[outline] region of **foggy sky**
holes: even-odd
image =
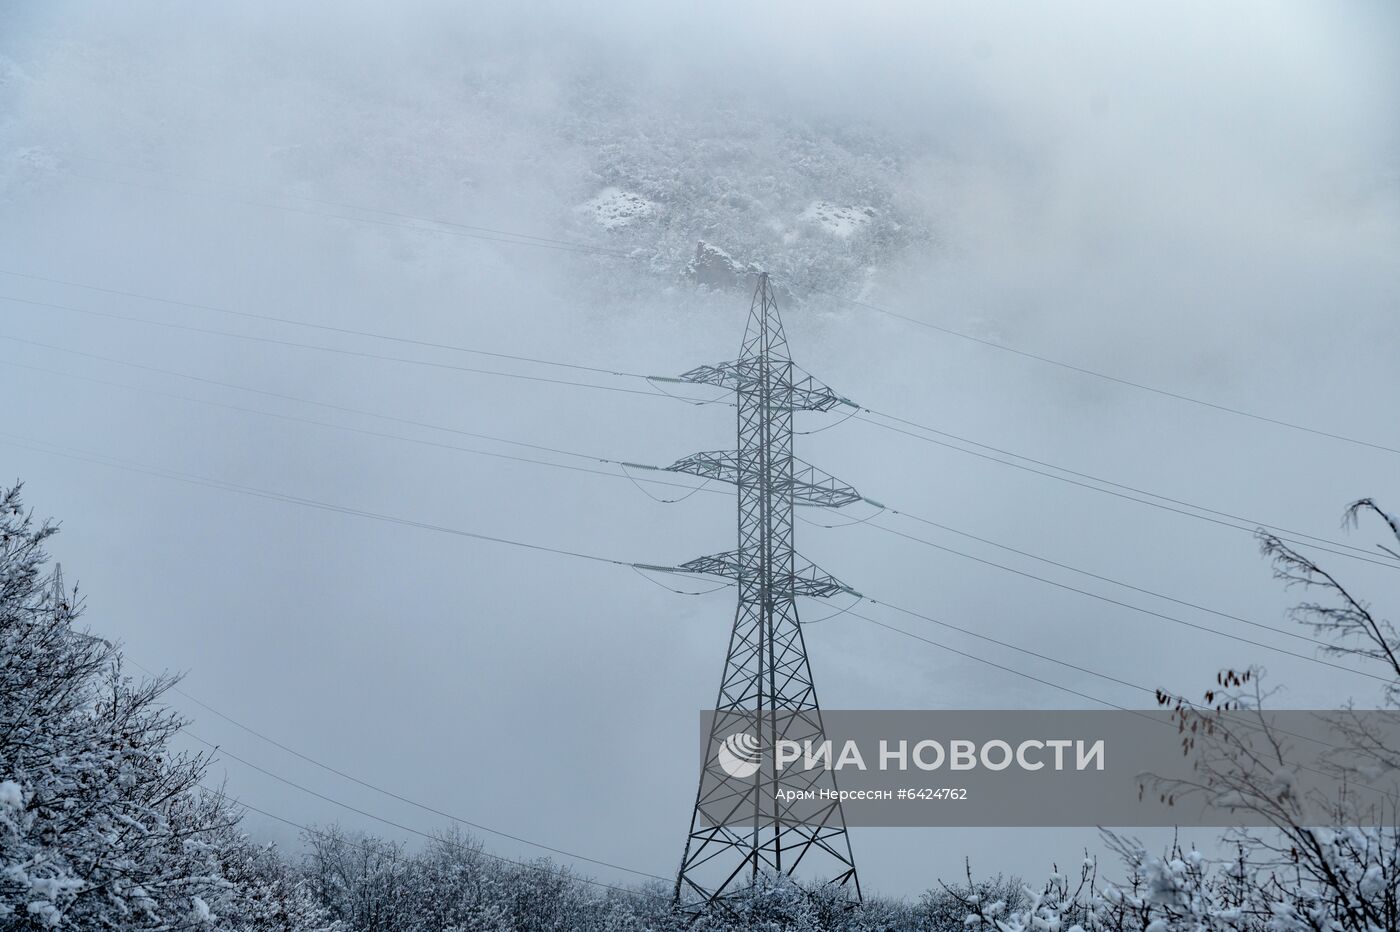
[[[882,6],[710,3],[671,11],[636,2],[587,11],[561,4],[517,12],[481,5],[246,4],[222,11],[161,3],[109,6],[0,3],[0,268],[159,297],[625,371],[669,375],[736,355],[749,295],[697,292],[668,267],[404,228],[291,195],[608,246],[607,231],[582,228],[573,207],[596,191],[597,152],[560,128],[625,112],[621,133],[685,132],[723,109],[818,133],[859,132],[898,151],[899,202],[932,232],[842,291],[926,320],[1120,377],[1394,447],[1400,254],[1400,18],[1380,4]],[[733,547],[733,498],[705,493],[663,506],[628,483],[203,405],[192,398],[514,454],[520,450],[240,392],[32,345],[39,342],[264,390],[622,460],[654,464],[733,444],[732,410],[252,342],[0,300],[0,349],[0,477],[24,479],[28,503],[64,522],[53,552],[89,597],[88,623],[147,668],[188,671],[183,689],[231,717],[360,778],[492,827],[666,876],[676,868],[694,794],[696,713],[713,699],[733,612],[733,592],[676,596],[626,570],[269,501],[15,446],[17,437],[345,506],[628,561],[670,564]],[[795,360],[844,396],[939,429],[1147,490],[1337,540],[1344,505],[1365,495],[1400,510],[1397,456],[1264,424],[1069,372],[811,294],[783,311]],[[1085,490],[852,422],[799,440],[799,455],[891,506],[1082,568],[1275,626],[1298,595],[1279,589],[1249,535]],[[1265,664],[1285,706],[1376,701],[1375,683],[1064,592],[861,526],[832,530],[798,524],[799,549],[860,592],[1126,679],[1197,695],[1221,667]],[[807,629],[820,699],[830,708],[1073,708],[1083,700],[843,617]],[[961,871],[1041,873],[1095,844],[1093,832],[853,830],[865,890],[908,895]],[[628,387],[641,383],[320,332],[0,274],[0,295],[324,346]],[[176,696],[198,736],[318,791],[426,831],[443,821],[320,771]],[[889,520],[902,532],[1205,625],[1295,649],[1298,642],[1062,572],[933,529]],[[234,795],[288,818],[397,834],[226,759],[215,768]],[[1118,704],[1144,706],[1140,693],[873,607],[883,621]],[[1335,566],[1381,607],[1396,587],[1388,572],[1337,557]],[[679,208],[666,220],[678,238],[706,237]],[[295,832],[253,815],[251,829],[293,845]],[[484,835],[489,851],[534,857],[532,848]],[[719,167],[682,160],[674,170],[701,182]],[[792,155],[774,145],[770,172],[792,171]],[[175,394],[174,398],[73,379],[72,375]]]

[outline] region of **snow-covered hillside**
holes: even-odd
[[[715,287],[724,276],[693,275],[695,263],[713,262],[716,249],[740,267],[759,266],[790,282],[816,289],[854,293],[878,270],[892,266],[930,242],[934,219],[915,193],[910,169],[919,161],[899,139],[850,127],[828,127],[792,118],[780,122],[746,109],[694,110],[666,102],[643,105],[581,87],[563,133],[589,153],[579,198],[589,208],[574,214],[575,236],[602,235],[603,241],[653,256],[653,267]]]
[[[742,102],[716,107],[703,94],[634,87],[595,75],[561,82],[542,100],[529,73],[492,68],[421,75],[429,90],[418,94],[345,83],[342,76],[306,68],[293,95],[281,90],[274,99],[231,58],[199,63],[211,73],[209,85],[187,86],[180,61],[146,59],[108,40],[45,49],[45,60],[0,60],[0,196],[76,172],[177,188],[205,178],[229,180],[241,194],[308,197],[476,225],[506,213],[523,232],[596,244],[633,255],[645,276],[724,288],[720,277],[693,275],[698,242],[726,254],[740,267],[759,266],[798,286],[849,293],[929,241],[933,220],[911,192],[910,170],[922,156],[887,132],[842,121],[826,124]],[[99,86],[105,104],[59,120],[64,101],[89,98]],[[239,100],[213,99],[224,73],[242,89]],[[636,285],[633,277],[601,274],[597,280],[606,290]],[[116,65],[138,73],[128,82],[107,80]],[[187,89],[164,97],[147,93],[152,86]],[[132,174],[176,170],[188,179]]]
[[[605,230],[615,230],[650,217],[655,211],[655,205],[639,195],[613,187],[607,187],[587,202],[579,206],[579,210]]]

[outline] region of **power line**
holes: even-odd
[[[701,491],[724,493],[720,490],[660,479],[636,478],[624,472],[612,472],[567,464],[388,433],[276,412],[272,412],[102,379],[4,360],[0,360],[0,365],[57,375],[85,382],[245,413],[354,433],[383,439],[394,440],[474,455],[530,464],[610,478],[630,480],[635,486],[640,482],[677,488],[692,494]],[[507,444],[516,444],[559,454],[615,465],[624,470],[629,465],[623,461],[519,442],[482,434],[469,435]]]
[[[174,686],[174,691],[228,722],[284,751],[325,770],[357,784],[418,808],[473,828],[561,855],[657,880],[666,880],[660,876],[543,844],[469,820],[451,814],[374,785],[304,754],[238,721],[198,699],[180,688]],[[395,827],[429,838],[435,837],[346,804],[288,779],[236,755],[221,749],[223,755],[297,789],[346,809]],[[554,548],[545,547],[452,529],[434,528],[478,539],[620,565],[629,565],[615,560]],[[267,493],[213,480],[201,480],[201,484],[216,484],[233,490],[246,492],[285,501],[296,501],[293,497],[272,493]],[[358,513],[364,516],[405,523],[403,520],[316,503],[305,501],[300,503],[315,505],[346,513]],[[176,474],[163,470],[146,470],[141,471],[170,478],[180,478]],[[183,732],[195,740],[212,748],[219,748],[183,728]],[[528,866],[497,855],[482,852],[493,858],[522,866]],[[406,522],[415,526],[430,527],[418,522]]]
[[[1132,682],[1060,659],[950,623],[942,621],[937,618],[867,597],[863,600],[872,605],[880,605],[921,620],[1045,661],[1109,681],[1128,688],[1150,693],[1155,692],[1141,684]]]
[[[902,321],[1029,359],[1132,388],[1233,415],[1388,453],[1400,455],[1400,449],[1280,419],[1138,382],[1021,349],[906,315],[865,301],[815,289],[806,290],[871,310]]]
[[[649,564],[636,563],[494,536],[313,500],[129,462],[85,451],[66,452],[58,445],[0,432],[0,437],[7,437],[20,446],[38,451],[174,480],[217,488],[266,499],[301,505],[337,513],[370,518],[376,520],[521,548],[637,569],[657,568]],[[1170,616],[965,554],[885,527],[887,532],[1048,584],[1192,628],[1358,675],[1387,682],[1385,678],[1270,645]],[[877,603],[940,624],[927,616],[887,603]],[[32,444],[53,447],[57,450],[47,450]]]
[[[911,541],[993,568],[1137,612],[1184,626],[1333,668],[1345,672],[1389,683],[1390,679],[1257,641],[1214,628],[1192,622],[1050,579],[992,561],[912,535],[907,534],[887,526],[871,522],[870,526],[898,537]],[[1173,599],[1167,596],[1158,596],[1259,628],[1299,639],[1324,647],[1331,647],[1326,642],[1280,628]],[[929,617],[885,603],[878,603],[867,597],[867,601],[877,604],[884,604],[899,611],[915,615],[925,620],[1018,650],[1019,648],[974,632],[941,622]],[[1153,595],[1159,594],[1121,583],[1109,577],[1085,573],[1096,578]],[[1084,572],[1069,566],[1046,560],[1055,565],[1077,572]],[[994,546],[1002,546],[990,541],[983,541]],[[867,522],[853,522],[851,526]],[[830,528],[834,525],[817,525]],[[1040,560],[1032,554],[1024,554]]]
[[[873,527],[890,534],[997,569],[1137,612],[1344,671],[1377,679],[1381,678],[1318,658],[1255,641],[1043,577],[975,556],[874,522]],[[620,474],[425,440],[401,436],[205,400],[102,380],[56,372],[84,381],[151,393],[165,397],[335,429],[340,429],[386,439],[407,441],[445,449],[613,478],[626,478],[635,484],[639,481],[627,473]],[[1273,626],[1217,611],[1122,583],[1112,578],[1086,572],[1069,566],[1017,550],[1015,552],[1076,572],[1205,611],[1258,628],[1293,637],[1326,647],[1324,642]],[[639,480],[686,489],[691,495],[701,490],[723,494],[722,490],[663,481],[665,480]],[[936,527],[945,526],[894,509],[890,511]],[[0,360],[0,363],[49,372],[55,371]],[[972,535],[964,535],[1009,550],[1015,549]],[[585,456],[556,448],[547,448],[564,455]],[[600,462],[614,463],[625,467],[622,461],[596,458]]]
[[[1023,550],[903,511],[886,507],[888,514],[901,516],[954,534],[1068,571],[1223,618],[1269,630],[1325,647],[1331,646],[1327,642],[1278,627],[1258,622],[1159,592],[1086,570]],[[874,525],[882,530],[886,530],[882,525]]]
[[[135,318],[67,306],[16,298],[0,295],[0,299],[9,300],[106,317],[132,322],[190,330],[198,332],[290,346],[314,349],[327,352],[443,368],[456,369],[475,373],[545,382],[575,387],[582,387],[636,394],[665,396],[679,399],[691,404],[728,404],[717,399],[703,399],[678,395],[659,389],[654,393],[618,387],[551,379],[515,373],[506,373],[469,367],[452,366],[440,363],[345,350],[334,348],[214,330],[142,318]],[[1373,564],[1393,568],[1392,564],[1371,558],[1366,551],[1341,542],[1331,540],[1246,518],[1133,487],[1050,463],[953,434],[903,418],[866,408],[861,408],[864,413],[884,418],[922,430],[948,437],[970,445],[1019,459],[1116,488],[1237,521],[1244,521],[1273,530],[1282,534],[1298,537],[1351,551],[1364,556],[1357,557]],[[1254,528],[1245,528],[1153,502],[1144,501],[1060,476],[1047,473],[1016,463],[1011,463],[968,450],[864,417],[857,418],[868,424],[971,455],[976,456],[1095,491],[1217,524],[1252,533]],[[649,378],[640,374],[533,357],[473,350],[460,347],[449,347],[468,352],[482,352],[488,355],[549,365],[564,366],[625,377]],[[78,351],[43,343],[8,336],[4,337],[18,342],[45,347],[59,351],[82,354]],[[147,367],[137,367],[162,371],[184,378],[209,382],[213,384],[226,384],[195,376]],[[123,361],[87,353],[91,357],[125,365],[137,365]],[[158,301],[170,300],[129,292],[122,292],[133,296]],[[1285,537],[1290,542],[1305,546],[1318,546],[1310,543]],[[191,308],[208,306],[190,304]],[[405,423],[413,423],[402,419],[395,419]],[[364,334],[378,337],[384,335],[374,334]],[[376,417],[385,417],[384,415],[370,414]],[[446,346],[446,344],[424,344]],[[1326,546],[1317,548],[1327,550]],[[243,388],[249,391],[259,390]],[[185,302],[170,302],[180,304]]]
[[[169,478],[185,480],[267,498],[445,532],[491,542],[616,565],[634,566],[625,562],[583,553],[517,541],[352,509],[198,477],[181,475],[172,471],[141,468],[115,461],[105,464]],[[666,879],[653,874],[543,844],[452,815],[377,786],[323,763],[237,721],[175,686],[175,691],[226,721],[290,754],[355,783],[423,810],[480,830],[558,854],[657,880]],[[443,842],[439,838],[347,804],[288,779],[212,744],[185,729],[181,729],[190,737],[253,769],[318,798],[330,802],[347,810],[419,836]],[[40,451],[102,463],[101,457],[86,457],[46,450]],[[483,851],[489,857],[519,866],[532,867],[516,861]],[[580,876],[578,879],[623,892],[632,892]],[[290,824],[297,825],[249,806],[254,811]]]
[[[42,453],[158,477],[237,493],[253,497],[299,505],[319,510],[442,533],[465,538],[629,568],[646,565],[560,548],[526,542],[334,504],[273,491],[264,490],[210,478],[153,467],[95,453],[7,433],[0,433],[1,442]]]
[[[320,331],[388,341],[400,344],[558,367],[621,377],[644,378],[642,375],[593,366],[494,351],[429,340],[404,337],[386,333],[349,328],[292,318],[288,318],[202,303],[179,300],[131,291],[101,286],[7,269],[0,269],[0,274],[82,289],[90,291],[169,305],[213,312],[248,319],[306,328]]]
[[[1031,574],[905,533],[872,521],[884,512],[908,518],[1016,554],[1095,579],[1231,620],[1307,642],[1325,648],[1333,647],[1328,642],[1279,627],[1237,616],[1098,574],[1012,547],[904,512],[881,505],[881,510],[863,519],[843,524],[826,524],[803,518],[808,524],[827,529],[841,529],[867,524],[878,530],[994,568],[1113,604],[1165,618],[1172,618],[1127,603]],[[1214,629],[1205,629],[1217,633],[1224,634]]]
[[[538,444],[474,432],[432,423],[258,388],[171,369],[143,364],[120,358],[78,350],[65,346],[0,334],[0,339],[144,371],[166,375],[197,383],[221,387],[263,396],[391,422],[426,429],[584,459],[601,461],[605,458]],[[44,370],[76,378],[68,373],[58,373],[54,370]],[[126,386],[134,390],[147,391],[133,386]]]
[[[1375,559],[1365,550],[1351,545],[1257,521],[1128,486],[967,439],[899,418],[864,408],[869,413],[892,419],[978,447],[1094,481],[1113,488],[1104,488],[969,449],[964,448],[895,426],[857,416],[859,421],[931,444],[1086,489],[1251,534],[1259,527],[1276,531],[1282,540],[1391,569],[1398,569],[1393,563]],[[1119,492],[1114,488],[1127,490],[1161,501],[1149,501]],[[1238,521],[1251,522],[1255,527],[1243,526],[1210,516],[1219,515]],[[1171,502],[1205,513],[1200,514],[1161,503]]]
[[[702,490],[723,494],[722,490],[710,489],[706,485],[692,486],[660,480],[636,479],[628,474],[619,474],[482,450],[367,430],[304,418],[236,406],[97,379],[0,360],[0,364],[10,365],[67,376],[84,381],[150,393],[179,400],[210,405],[242,412],[261,415],[335,429],[340,429],[382,438],[423,444],[435,447],[473,454],[499,458],[613,478],[627,478],[635,483],[642,481],[686,489],[691,494]],[[1349,672],[1360,673],[1346,667],[1233,635],[1216,629],[1200,625],[1096,593],[1019,570],[914,536],[874,522],[872,526],[887,533],[994,568],[1118,606],[1183,625],[1284,653]],[[988,540],[894,509],[886,510],[932,526],[946,529],[973,539],[1078,573],[1181,604],[1258,628],[1292,637],[1325,647],[1329,646],[1324,642],[1280,628],[1218,611],[1128,584],[1112,578],[1092,573]],[[541,447],[560,454],[594,459],[598,461],[626,466],[622,461],[590,456],[556,448]],[[865,523],[877,516],[873,516],[851,524]],[[477,434],[499,442],[500,438]],[[687,594],[707,594],[711,589],[703,593],[682,593]],[[818,524],[823,527],[835,527],[831,525]]]
[[[711,404],[726,403],[716,399],[703,399],[674,394],[661,388],[643,374],[523,355],[481,350],[431,341],[402,338],[387,334],[349,329],[189,302],[58,279],[0,269],[0,274],[7,274],[174,305],[216,311],[250,318],[443,349],[624,377],[648,380],[655,392],[648,392],[611,386],[551,379],[517,373],[507,373],[348,350],[203,328],[163,321],[121,315],[0,295],[0,300],[9,300],[150,325],[168,327],[241,339],[425,366],[454,369],[475,373],[628,393],[671,397],[693,404]],[[1342,556],[1351,556],[1327,548],[1339,548],[1357,554],[1355,558],[1391,569],[1396,568],[1392,563],[1374,559],[1369,552],[1348,544],[1233,514],[1092,475],[980,442],[894,415],[863,407],[859,411],[999,454],[1011,457],[1107,486],[1158,500],[1150,502],[1034,469],[1018,463],[1011,463],[860,416],[859,420],[877,427],[906,435],[933,444],[1095,491],[1250,533],[1261,526],[1285,536],[1286,541],[1303,546],[1310,546]],[[63,347],[6,337],[19,342],[25,342],[65,352],[79,352]],[[1220,518],[1248,523],[1255,527],[1243,527],[1220,520],[1214,520],[1204,515],[1214,515]],[[1163,502],[1206,513],[1198,514],[1166,506]],[[108,357],[92,356],[120,364],[135,365]],[[844,418],[827,428],[836,426],[858,413],[854,410]],[[170,373],[179,377],[211,381],[179,373]]]
[[[1127,712],[1155,724],[1176,729],[1179,725],[1152,716],[1141,710],[1135,710],[1062,685],[1035,675],[947,645],[852,611],[853,616],[887,630],[975,661],[1116,710]],[[1158,691],[1097,671],[1021,648],[1011,644],[1004,644],[1012,649],[1056,664],[1123,685],[1129,688],[1158,697]],[[1316,737],[1279,729],[1279,734],[1311,742],[1335,751],[1345,750],[1341,747]],[[959,630],[964,630],[915,613],[909,613],[916,617]],[[1307,771],[1328,777],[1324,771],[1304,766]],[[1263,726],[1256,725],[1249,729],[1268,734]],[[1365,784],[1359,784],[1372,789],[1376,788]]]
[[[50,169],[55,172],[81,179],[195,197],[206,197],[286,212],[401,228],[422,232],[434,232],[504,243],[630,259],[637,258],[634,254],[593,245],[415,216],[397,212],[293,195],[296,199],[347,209],[358,209],[437,225],[433,227],[316,211],[204,192],[191,192],[126,180],[90,176],[64,169]],[[864,308],[911,324],[1036,361],[1146,392],[1241,417],[1393,454],[1400,455],[1400,449],[1296,423],[1146,384],[1018,348],[904,314],[864,300],[790,283],[792,287]],[[123,164],[84,157],[75,157],[88,161],[117,165]],[[233,187],[224,182],[201,179],[204,183]],[[173,174],[137,166],[140,170],[158,174]]]
[[[996,453],[1097,483],[1223,518],[1238,521],[1327,545],[1354,551],[1370,557],[1369,551],[1348,544],[1226,512],[1121,483],[983,443],[907,419],[866,408],[865,413],[888,419],[898,423]],[[861,417],[857,417],[863,422],[884,429],[904,434],[926,442],[973,455],[978,454],[926,437]],[[1112,494],[1109,490],[1099,489],[1056,476],[1049,476],[1081,487]],[[994,461],[1022,469],[1026,467],[990,458]],[[1028,470],[1040,475],[1048,475],[1037,470]],[[1149,502],[1142,503],[1162,507]]]
[[[249,729],[245,730],[304,760],[355,783],[425,811],[463,825],[563,856],[647,878],[665,881],[664,877],[539,843],[469,821],[380,788],[323,764]],[[423,833],[351,806],[333,797],[326,795],[236,755],[221,746],[208,741],[181,726],[180,731],[193,740],[246,767],[314,797],[376,820],[422,835]],[[221,717],[235,724],[239,724],[217,712]]]
[[[849,611],[850,615],[882,628],[955,654],[1061,691],[1098,704],[1122,711],[1134,711],[1123,706],[1037,676],[999,663],[972,653],[960,650],[909,631],[877,620],[855,611]],[[1133,689],[1146,689],[1134,684]]]
[[[518,861],[480,849],[459,845],[439,836],[417,830],[343,804],[337,804],[346,809],[457,851],[483,856],[518,867],[575,880],[622,894],[661,901],[665,898],[656,895],[615,885],[541,865]],[[230,796],[221,789],[214,789],[197,782],[200,789],[219,797],[229,799],[238,806],[313,836],[329,840],[337,840],[368,853],[376,854],[401,864],[408,860],[392,851],[383,850],[349,839],[345,839],[275,814],[246,802],[239,798]]]
[[[167,321],[136,317],[5,295],[0,295],[0,300],[82,314],[97,317],[286,347],[305,349],[345,356],[384,361],[572,387],[653,397],[667,397],[663,392],[612,386],[464,366],[441,362],[387,355],[220,330]],[[684,398],[687,402],[697,404],[720,403],[708,399]]]
[[[210,401],[203,399],[196,399],[171,393],[135,387],[82,376],[76,376],[66,373],[57,373],[99,384],[111,385],[137,391],[147,391],[158,395],[240,411],[247,413],[258,414],[301,423],[307,423],[336,429],[340,429],[388,439],[400,440],[480,455],[495,457],[518,461],[528,462],[540,465],[618,478],[626,478],[633,481],[631,476],[626,474],[619,476],[617,474],[571,466],[539,460],[480,450],[448,444],[444,444],[417,438],[405,437],[343,425],[337,425],[311,419],[246,408],[239,406]],[[1041,577],[972,556],[952,548],[947,548],[924,539],[904,534],[894,529],[877,524],[875,526],[885,531],[912,541],[918,542],[980,563],[1020,575],[1051,585],[1114,604],[1120,606],[1199,629],[1227,637],[1234,637],[1247,643],[1273,650],[1278,650],[1284,653],[1321,663],[1351,672],[1345,667],[1328,663],[1317,658],[1308,658],[1293,652],[1241,638],[1210,628],[1193,624],[1177,618],[1153,611],[1118,600]],[[1299,636],[1274,627],[1218,612],[1213,613],[1254,626],[1297,637]],[[671,483],[660,480],[644,480],[685,489],[690,492],[698,491],[699,488],[678,483]],[[584,456],[586,455],[543,446],[539,447],[555,453],[572,456]],[[600,462],[606,462],[621,465],[625,470],[625,465],[622,461],[612,460],[601,457],[587,457]],[[502,439],[486,435],[474,435],[497,441]],[[1118,581],[1103,577],[1096,577],[1108,581],[1117,583]],[[40,367],[21,366],[25,368],[37,369]],[[923,427],[912,422],[905,422],[915,426]],[[1065,567],[1078,572],[1083,572],[1071,567]],[[937,526],[935,522],[929,522],[925,520],[925,522]],[[910,516],[920,521],[917,516]],[[21,340],[20,342],[34,342]],[[39,369],[41,371],[55,371]],[[1207,611],[1214,611],[1209,609],[1203,609]],[[158,370],[168,372],[170,370]],[[1130,586],[1127,588],[1139,588]],[[1147,591],[1139,589],[1138,591]]]
[[[501,863],[572,879],[615,892],[659,901],[665,898],[643,891],[626,888],[539,864],[523,862],[481,849],[459,845],[441,836],[422,831],[349,804],[300,784],[244,759],[182,728],[184,734],[224,756],[309,795],[366,818],[458,851],[487,857]],[[456,822],[564,856],[656,880],[667,879],[657,875],[545,845],[461,819],[364,782],[320,763],[226,717],[197,700],[192,700],[236,725],[305,760],[371,789]],[[854,611],[852,606],[837,614],[848,614],[880,628],[1106,707],[1149,718],[1141,712],[1041,677],[953,647]],[[325,832],[275,814],[200,783],[200,788],[216,796],[230,799],[240,807],[296,829],[308,835],[341,842],[400,863],[407,860],[392,850],[385,850]],[[1156,691],[1109,675],[997,641],[1001,645],[1156,696]],[[194,699],[177,688],[178,693]]]
[[[62,457],[249,495],[349,515],[357,516],[531,550],[637,569],[667,569],[649,564],[633,563],[575,551],[518,541],[351,508],[162,469],[147,467],[85,451],[66,450],[52,443],[0,433],[0,437],[8,437],[10,445]],[[887,602],[864,597],[865,601],[1038,658],[1146,691],[1144,687],[1086,668],[944,622],[925,614]],[[1123,708],[1077,691],[960,651],[854,612],[854,603],[836,615],[849,614],[888,629],[1090,700],[1118,708]],[[1343,670],[1387,682],[1385,678],[1339,667]],[[1230,635],[1223,635],[1269,649],[1279,649]],[[1314,658],[1293,654],[1301,659],[1323,662]]]
[[[1175,617],[1042,577],[949,548],[888,528],[883,528],[889,533],[998,569],[1124,608],[1200,631],[1331,668],[1343,672],[1379,681],[1389,685],[1394,683],[1394,679],[1350,668],[1321,658],[1311,656]],[[935,620],[908,609],[881,602],[894,610],[940,624]]]

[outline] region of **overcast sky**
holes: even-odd
[[[810,147],[845,146],[910,234],[860,255],[863,273],[783,308],[795,359],[844,396],[952,434],[1175,499],[1337,540],[1345,504],[1366,495],[1400,510],[1400,456],[1144,392],[885,317],[840,298],[857,297],[930,323],[1177,393],[1394,448],[1400,373],[1400,17],[1385,4],[1250,4],[869,5],[792,3],[608,4],[608,12],[452,4],[242,4],[219,11],[183,4],[0,4],[0,477],[24,479],[30,505],[64,522],[53,552],[88,595],[88,623],[146,668],[184,671],[190,695],[305,754],[441,810],[556,846],[666,875],[675,871],[694,793],[696,712],[712,701],[733,615],[733,591],[677,596],[626,569],[260,498],[113,466],[109,460],[625,561],[672,563],[733,547],[733,497],[705,492],[675,504],[654,503],[611,467],[343,411],[344,407],[620,460],[655,464],[733,444],[732,409],[462,371],[467,366],[646,391],[644,382],[237,317],[197,305],[630,372],[669,374],[736,355],[749,300],[742,291],[697,291],[670,257],[621,260],[422,224],[411,216],[611,248],[716,236],[703,196],[618,232],[594,225],[576,209],[620,171],[609,154],[660,140],[649,170],[705,193],[736,169],[698,157],[730,120],[778,129],[745,136],[743,175],[802,190]],[[1011,468],[854,421],[799,440],[800,455],[894,508],[1064,563],[1272,626],[1290,605],[1247,533]],[[1376,701],[1370,681],[1068,592],[879,531],[873,522],[839,530],[798,525],[802,552],[862,593],[1146,686],[1199,694],[1222,666],[1266,665],[1287,706]],[[1076,708],[1085,700],[846,617],[810,627],[807,639],[822,704],[832,708]],[[909,895],[962,868],[1040,874],[1094,844],[1093,831],[943,831],[854,830],[865,890]],[[320,771],[177,696],[201,738],[319,792],[426,831],[443,821]],[[1058,569],[925,525],[882,517],[889,528],[1189,621],[1306,653],[1300,642]],[[874,607],[872,617],[1113,703],[1145,707],[1150,696]],[[397,834],[224,758],[230,792],[281,816]],[[843,260],[849,245],[759,210],[745,236]],[[1334,567],[1382,606],[1396,589],[1392,572],[1336,556]],[[607,477],[466,453],[442,443],[585,466]],[[294,844],[293,831],[253,816],[253,830]],[[491,849],[516,857],[537,851],[488,836]]]

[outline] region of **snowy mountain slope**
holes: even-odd
[[[776,121],[754,103],[715,107],[701,96],[684,99],[600,78],[557,82],[542,94],[536,77],[511,68],[425,74],[420,93],[349,83],[340,75],[307,71],[271,102],[244,62],[212,61],[201,65],[241,83],[238,98],[220,99],[217,84],[190,86],[180,80],[181,61],[135,58],[116,43],[54,47],[35,60],[1,60],[8,120],[0,137],[0,183],[11,190],[43,183],[55,168],[95,173],[90,157],[111,161],[100,173],[127,178],[126,166],[228,180],[252,190],[358,204],[470,224],[482,221],[634,253],[647,273],[675,283],[720,284],[695,278],[691,269],[701,240],[727,254],[740,266],[754,265],[821,290],[857,292],[876,270],[888,267],[930,241],[931,219],[909,193],[908,170],[917,157],[885,133],[844,124],[821,125],[790,115]],[[97,108],[67,104],[96,94],[104,101]],[[121,83],[107,80],[116,63],[131,75]],[[622,287],[613,276],[602,275],[604,288]]]
[[[635,103],[581,89],[561,133],[590,152],[583,193],[596,198],[612,190],[625,191],[655,208],[636,213],[625,224],[595,221],[596,230],[574,229],[577,235],[605,232],[604,241],[654,255],[660,268],[679,273],[697,261],[697,242],[724,252],[739,266],[758,265],[783,278],[819,289],[856,292],[875,270],[892,265],[931,240],[932,220],[911,194],[907,170],[913,160],[900,141],[876,133],[812,124],[793,118],[780,123],[756,112],[735,108],[697,112],[671,102]]]

